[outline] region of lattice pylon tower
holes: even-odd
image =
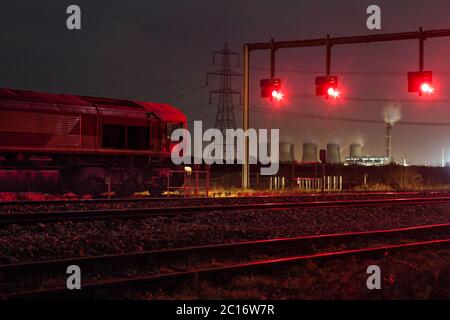
[[[213,64],[215,64],[216,55],[221,55],[221,67],[220,71],[208,73],[207,82],[209,82],[209,75],[220,76],[220,86],[218,90],[210,91],[210,104],[212,101],[212,95],[216,94],[218,95],[216,119],[215,122],[215,127],[221,131],[225,138],[226,129],[236,129],[236,125],[234,109],[234,102],[233,95],[240,95],[240,91],[233,90],[233,77],[238,76],[242,76],[241,74],[233,71],[233,68],[239,66],[239,54],[230,50],[227,42],[225,43],[222,51],[217,51],[213,53]],[[232,67],[231,60],[232,55],[237,58],[237,63]]]

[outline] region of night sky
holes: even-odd
[[[241,53],[243,43],[250,42],[318,38],[326,35],[343,36],[412,31],[422,26],[426,29],[450,28],[450,0],[397,0],[393,1],[339,0],[219,1],[215,0],[164,1],[156,0],[104,1],[85,1],[1,0],[0,5],[0,87],[17,88],[59,93],[71,93],[172,103],[186,112],[190,120],[202,120],[213,126],[216,104],[208,105],[209,92],[219,85],[218,79],[205,87],[206,73],[221,68],[212,65],[212,51],[221,49],[227,40],[232,49]],[[268,76],[269,57],[267,52],[254,53],[252,64],[252,127],[281,128],[281,140],[294,143],[315,141],[321,147],[328,142],[340,142],[345,157],[350,143],[363,142],[367,154],[384,155],[384,125],[380,124],[309,119],[301,114],[376,120],[383,120],[382,112],[387,105],[395,103],[401,106],[403,122],[450,123],[450,38],[427,40],[424,67],[434,71],[437,94],[429,101],[407,92],[406,72],[418,70],[418,41],[377,44],[342,46],[333,49],[332,73],[339,75],[344,96],[353,99],[332,103],[314,96],[314,77],[325,73],[325,48],[282,50],[277,55],[278,76],[282,78],[287,97],[281,105],[274,106],[259,98],[258,85],[260,79]],[[405,153],[411,163],[440,163],[442,147],[450,160],[450,126],[398,125],[393,128],[393,154],[399,162]],[[366,7],[377,3],[382,9],[382,31],[369,31],[366,27]],[[82,31],[69,31],[66,27],[66,8],[71,4],[80,5],[82,12]],[[241,107],[236,109],[237,125],[241,126]],[[234,88],[241,89],[241,79],[235,79]],[[262,112],[261,108],[274,110]]]

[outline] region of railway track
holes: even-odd
[[[8,214],[15,213],[26,213],[44,211],[63,211],[88,210],[123,207],[124,208],[136,208],[166,206],[195,203],[199,205],[227,204],[240,203],[238,204],[253,203],[260,203],[290,201],[296,201],[301,200],[305,201],[326,200],[353,199],[366,198],[366,199],[377,198],[412,197],[445,196],[450,194],[447,192],[370,192],[345,193],[311,194],[301,194],[261,196],[230,197],[218,198],[139,198],[76,200],[58,200],[36,201],[22,201],[0,202],[0,213]]]
[[[297,201],[291,202],[257,203],[230,205],[213,205],[169,207],[145,208],[117,209],[95,210],[58,212],[18,213],[0,215],[0,225],[19,224],[52,223],[66,221],[89,221],[119,219],[142,219],[161,216],[167,217],[178,216],[186,216],[204,213],[219,212],[228,212],[250,210],[270,210],[274,211],[278,210],[296,208],[332,208],[355,207],[369,207],[399,205],[412,205],[427,204],[446,203],[450,202],[450,196],[443,197],[428,197],[416,198],[412,197],[400,198],[378,199],[349,200],[329,201],[309,201],[303,202]]]
[[[124,198],[112,198],[108,199],[104,198],[96,199],[66,199],[44,200],[28,200],[6,201],[0,201],[0,206],[17,205],[36,205],[55,204],[78,203],[112,203],[132,201],[135,202],[158,201],[173,200],[189,200],[222,199],[212,197],[208,198],[204,197],[181,197],[146,197]],[[350,192],[326,193],[326,196],[360,196],[383,195],[416,195],[422,193],[417,191],[409,191],[407,192]],[[273,195],[266,195],[246,196],[241,198],[254,199],[272,197],[280,198],[291,197],[313,197],[322,196],[322,193],[309,193],[307,194],[295,194]],[[446,192],[437,192],[428,192],[432,194],[441,193],[448,193]]]
[[[20,282],[27,276],[53,277],[57,274],[62,275],[53,282],[59,286],[41,288],[38,281],[33,289],[23,288],[0,293],[0,299],[66,298],[85,297],[94,294],[99,290],[146,286],[161,283],[165,285],[200,277],[213,278],[218,275],[233,274],[241,274],[245,272],[264,272],[274,267],[286,266],[299,264],[312,260],[341,259],[352,256],[376,256],[385,252],[409,249],[424,249],[450,245],[450,223],[403,228],[310,236],[222,244],[132,253],[30,262],[6,265],[0,265],[0,274],[4,280],[12,278]],[[61,284],[65,284],[65,269],[70,265],[79,265],[88,279],[90,272],[98,273],[102,269],[103,277],[83,282],[81,290],[70,291]],[[125,270],[131,266],[140,270],[138,274],[126,277],[108,274],[110,266],[114,266],[112,274],[116,274],[119,266]],[[161,272],[163,266],[166,271]],[[217,259],[221,260],[217,265]]]

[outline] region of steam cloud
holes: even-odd
[[[400,120],[402,116],[401,111],[401,105],[397,103],[390,103],[384,108],[383,113],[385,123],[394,124]]]
[[[351,133],[350,140],[350,144],[355,144],[364,145],[364,140],[365,140],[363,135],[361,131],[357,130],[357,131],[352,134]]]

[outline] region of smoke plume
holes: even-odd
[[[392,125],[401,120],[402,115],[401,112],[401,105],[397,103],[391,103],[386,106],[385,107],[383,111],[384,121]]]
[[[364,145],[364,140],[365,140],[363,135],[361,131],[360,130],[356,130],[355,132],[350,135],[350,139],[349,140],[350,144],[355,144]]]

